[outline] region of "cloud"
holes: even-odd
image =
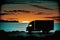
[[[8,15],[13,14],[15,13],[0,13],[0,15]]]
[[[52,18],[58,20],[60,20],[60,16],[56,16],[54,17],[44,17],[47,18]]]
[[[39,13],[35,13],[35,15],[41,15],[45,13],[42,12],[37,12]]]
[[[60,21],[60,16],[57,16],[53,17],[44,17],[47,18],[51,18],[58,21],[59,23]]]
[[[10,15],[7,13],[0,13],[0,15]]]
[[[60,16],[56,16],[54,17],[45,17],[48,18],[60,18]]]
[[[41,12],[37,12],[39,13],[35,13],[35,15],[49,15],[53,13],[49,13]]]
[[[9,11],[5,10],[4,9],[4,13],[0,13],[0,15],[12,15],[10,14],[15,15],[16,12],[20,12],[29,13],[32,11],[22,10],[7,10]]]
[[[10,11],[4,10],[4,12],[21,12],[30,13],[30,11],[24,10],[14,10]]]
[[[5,15],[16,14],[14,13],[19,12],[30,13],[32,11],[22,10],[8,10],[10,11],[4,10],[4,13],[0,13],[0,15]]]
[[[55,10],[50,8],[49,8],[37,5],[31,5],[34,7],[40,8],[48,10]]]

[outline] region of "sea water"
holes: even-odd
[[[29,23],[24,23],[12,22],[1,22],[0,25],[0,30],[3,30],[8,32],[9,31],[26,31],[26,27],[27,27]],[[60,25],[59,27],[60,22],[55,22],[54,25],[54,30],[51,31],[53,31],[60,30]]]

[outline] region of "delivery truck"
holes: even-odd
[[[26,31],[30,32],[35,31],[41,31],[42,29],[43,33],[48,33],[49,31],[54,29],[54,20],[35,20],[31,22],[30,22],[27,27],[26,30]]]

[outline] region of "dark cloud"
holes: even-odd
[[[54,19],[60,22],[60,18],[58,19]]]
[[[10,11],[4,10],[4,12],[21,12],[30,13],[30,11],[24,10],[14,10]]]
[[[57,20],[59,23],[60,19],[60,16],[57,16],[53,17],[44,17],[47,18],[51,18]]]
[[[34,7],[41,8],[42,9],[53,10],[53,9],[41,6],[37,5],[31,5]]]
[[[24,12],[29,13],[31,11],[21,10],[14,10],[12,11],[19,12]]]
[[[0,15],[10,15],[10,14],[15,14],[16,12],[24,12],[24,13],[30,13],[31,11],[26,11],[26,10],[12,10],[12,11],[7,11],[7,10],[4,10],[4,13],[0,13]],[[14,12],[15,12],[15,13]]]
[[[50,15],[52,13],[50,13],[38,12],[39,13],[35,13],[35,15]]]
[[[44,17],[47,18],[51,18],[56,19],[60,19],[60,16],[56,16],[54,17]]]
[[[45,17],[48,18],[60,18],[60,16],[56,16],[54,17]]]
[[[0,13],[0,15],[10,15],[7,13]]]
[[[14,14],[16,13],[0,13],[0,15],[7,15]]]
[[[35,15],[41,15],[45,13],[42,12],[37,12],[39,13],[35,13]]]
[[[60,17],[59,19],[55,19],[58,20],[60,21]]]

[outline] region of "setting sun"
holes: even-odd
[[[29,21],[23,21],[20,23],[29,23]]]

